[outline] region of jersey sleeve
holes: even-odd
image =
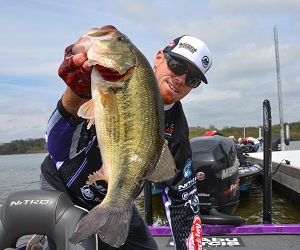
[[[163,200],[168,221],[172,231],[173,239],[177,249],[201,249],[202,233],[199,202],[197,187],[197,180],[192,167],[192,151],[190,145],[188,128],[184,114],[180,109],[175,116],[174,122],[168,122],[168,124],[174,124],[174,129],[172,135],[167,138],[171,138],[168,145],[175,160],[177,171],[174,177],[170,180],[163,183]]]
[[[173,152],[178,171],[174,177],[169,181],[164,182],[163,197],[164,204],[169,224],[171,228],[176,249],[198,249],[193,247],[203,240],[200,233],[201,229],[201,225],[199,201],[196,182],[197,180],[193,171],[192,164],[192,160],[190,148],[188,142],[182,142],[181,144],[176,146],[176,150],[173,148]]]
[[[48,151],[54,163],[66,161],[72,159],[78,155],[85,148],[84,146],[80,147],[80,142],[84,139],[81,135],[82,127],[86,125],[86,121],[81,118],[77,119],[73,118],[71,114],[63,107],[61,99],[57,105],[57,107],[52,114],[48,122],[47,126],[46,139],[46,143]],[[88,145],[87,141],[84,145]]]

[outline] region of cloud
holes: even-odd
[[[278,30],[281,83],[284,122],[292,122],[299,121],[300,59],[300,18],[299,14],[300,2],[292,0],[241,1],[234,0],[196,1],[189,0],[168,2],[164,1],[128,1],[114,0],[105,2],[93,0],[86,2],[75,0],[58,1],[42,0],[18,1],[2,1],[0,12],[0,29],[2,34],[0,52],[0,142],[37,137],[43,137],[47,121],[66,86],[57,74],[57,69],[62,60],[65,47],[72,43],[88,29],[109,24],[115,25],[121,32],[125,33],[144,54],[152,65],[155,55],[159,49],[163,49],[171,40],[184,34],[193,35],[203,40],[210,48],[213,58],[213,65],[207,73],[208,85],[202,84],[182,100],[184,109],[190,126],[202,126],[207,127],[212,124],[220,129],[224,126],[260,126],[262,122],[262,104],[265,99],[270,100],[274,125],[279,123],[279,109],[274,40],[274,25]]]

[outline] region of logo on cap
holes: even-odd
[[[173,42],[172,40],[167,46],[168,47],[173,47],[175,44],[174,40]]]
[[[202,64],[205,69],[209,64],[209,58],[206,56],[205,55],[202,59]]]
[[[180,43],[178,46],[178,48],[184,48],[188,50],[192,53],[197,52],[197,48],[196,50],[192,45],[185,43]]]

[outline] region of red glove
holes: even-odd
[[[65,82],[71,89],[75,94],[82,98],[89,99],[91,98],[91,71],[87,70],[82,67],[82,65],[76,66],[73,59],[74,55],[72,52],[72,47],[73,49],[74,45],[69,45],[65,50],[64,60],[60,66],[58,70],[58,74]]]

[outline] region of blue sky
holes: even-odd
[[[1,33],[0,48],[0,142],[7,142],[18,139],[39,138],[44,137],[47,121],[55,107],[65,88],[65,83],[57,76],[57,70],[62,60],[64,48],[73,42],[90,28],[112,24],[129,37],[132,41],[146,56],[152,65],[156,52],[164,47],[173,39],[184,34],[188,34],[198,37],[208,45],[213,57],[213,65],[206,75],[209,85],[202,84],[182,100],[189,126],[199,126],[208,127],[214,124],[218,129],[234,126],[260,126],[262,122],[262,104],[265,99],[271,101],[273,124],[279,124],[279,113],[274,38],[274,26],[277,25],[278,33],[283,111],[283,122],[293,122],[300,121],[300,16],[300,0],[254,0],[250,1],[232,0],[197,1],[187,0],[175,1],[126,1],[118,0],[104,1],[94,0],[90,1],[66,0],[62,1],[50,0],[0,0],[0,29]]]

